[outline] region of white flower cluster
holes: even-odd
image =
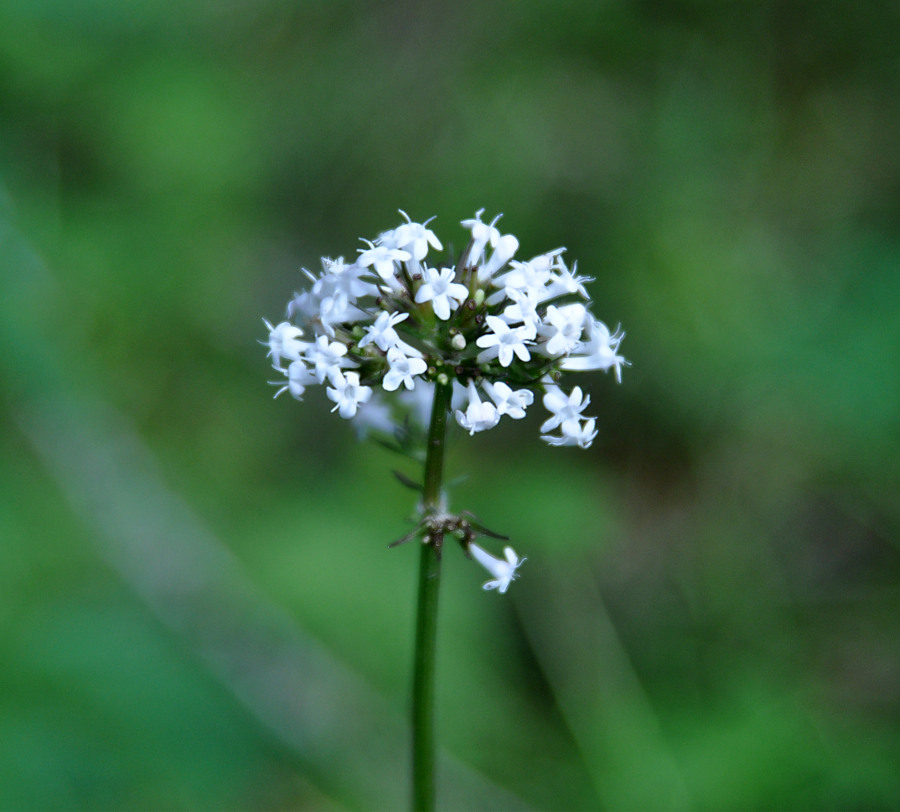
[[[312,288],[295,296],[288,306],[288,320],[269,327],[268,347],[274,368],[285,376],[276,395],[286,391],[299,400],[307,387],[322,383],[339,416],[358,419],[365,427],[390,431],[393,424],[386,396],[397,391],[414,411],[428,410],[435,381],[454,384],[452,407],[458,424],[471,434],[494,427],[504,415],[521,420],[538,392],[551,416],[541,426],[542,438],[551,445],[588,447],[596,436],[595,419],[584,415],[590,399],[577,386],[567,395],[556,383],[564,371],[614,370],[618,381],[627,362],[618,352],[624,332],[612,332],[591,314],[585,284],[591,280],[566,267],[561,248],[522,262],[514,258],[520,242],[497,228],[498,217],[486,224],[481,210],[461,224],[472,236],[456,266],[428,263],[429,249],[442,250],[442,245],[427,223],[413,223],[403,211],[406,222],[365,245],[354,262],[322,259],[323,271],[317,276],[305,270]]]

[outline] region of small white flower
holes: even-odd
[[[364,281],[359,277],[365,273],[365,267],[357,263],[349,264],[344,263],[343,257],[338,257],[335,261],[324,256],[321,260],[323,268],[323,272],[318,279],[314,279],[313,291],[318,297],[323,298],[334,296],[337,291],[342,291],[351,304],[355,304],[356,300],[367,295],[375,295],[377,290],[372,283]]]
[[[487,316],[485,321],[492,332],[481,336],[476,341],[476,345],[484,349],[477,357],[478,363],[484,363],[498,357],[501,366],[506,367],[510,366],[514,354],[524,361],[530,360],[530,354],[525,342],[530,342],[535,336],[534,328],[530,325],[512,328],[501,318],[494,316]]]
[[[501,235],[495,224],[502,215],[497,215],[489,225],[482,222],[481,218],[484,208],[477,211],[474,218],[461,221],[461,225],[471,231],[472,239],[471,247],[463,263],[466,266],[477,265],[482,261],[485,247],[489,242],[492,247],[496,246]]]
[[[528,290],[538,290],[542,292],[551,277],[551,254],[538,256],[526,262],[510,261],[511,269],[496,279],[495,283],[499,286],[523,291]]]
[[[541,317],[536,309],[544,299],[541,289],[535,288],[518,289],[514,288],[505,288],[505,296],[514,303],[506,306],[503,312],[503,318],[509,325],[523,323],[535,331],[541,323]]]
[[[590,396],[583,396],[581,388],[577,386],[573,388],[572,392],[567,396],[556,386],[549,386],[543,398],[543,404],[553,415],[541,425],[540,431],[545,433],[567,423],[572,427],[576,426],[583,417],[582,412],[590,404]],[[563,434],[569,433],[563,427]]]
[[[342,373],[339,369],[333,369],[328,377],[333,386],[327,388],[327,397],[336,403],[332,411],[338,411],[341,417],[350,418],[355,416],[359,406],[369,400],[372,394],[372,389],[367,386],[361,386],[359,382],[359,375],[355,372]]]
[[[308,347],[306,357],[314,367],[316,380],[321,384],[332,370],[337,370],[341,367],[353,366],[353,362],[345,358],[348,350],[345,345],[337,341],[330,342],[327,336],[322,335],[317,338],[316,342]]]
[[[470,381],[468,388],[468,405],[464,414],[461,410],[456,410],[455,416],[459,425],[469,431],[470,436],[475,433],[493,428],[500,421],[500,415],[496,407],[493,403],[481,401],[474,383]]]
[[[586,300],[590,299],[584,285],[595,280],[592,277],[576,275],[577,262],[573,264],[573,268],[570,272],[560,256],[555,266],[556,274],[552,277],[548,286],[548,292],[551,297],[574,294],[576,293]]]
[[[452,281],[454,274],[453,269],[445,268],[440,270],[433,268],[425,268],[424,273],[424,282],[417,291],[415,297],[415,303],[431,302],[435,315],[442,320],[449,320],[452,311],[468,297],[468,290],[466,286]]]
[[[366,313],[354,305],[345,290],[336,290],[333,296],[328,296],[320,300],[318,318],[327,335],[333,338],[335,334],[334,325],[344,323],[353,323],[365,317]]]
[[[519,246],[519,242],[515,236],[508,234],[500,237],[497,241],[491,256],[489,260],[478,268],[478,279],[479,283],[485,283],[513,257]]]
[[[426,256],[429,244],[438,251],[442,250],[442,245],[433,231],[426,227],[429,220],[423,224],[413,223],[405,212],[400,210],[401,214],[406,218],[407,222],[395,229],[392,236],[396,247],[410,253],[414,261],[419,262]]]
[[[367,240],[363,240],[370,245],[370,249],[357,249],[361,252],[357,263],[364,268],[372,266],[381,278],[386,281],[393,277],[396,269],[394,263],[411,260],[411,254],[407,251],[382,245],[376,245]]]
[[[589,338],[580,349],[578,353],[570,356],[562,361],[561,368],[568,371],[607,370],[614,366],[617,381],[621,384],[621,368],[630,365],[624,357],[618,354],[618,348],[625,335],[619,328],[612,335],[604,323],[594,319],[591,315],[587,313],[586,322]]]
[[[267,356],[273,357],[273,367],[283,372],[281,361],[285,359],[296,362],[309,344],[298,340],[303,335],[303,331],[289,322],[282,322],[273,327],[267,320],[262,319],[270,333],[268,342],[261,342],[269,345],[269,352]]]
[[[483,387],[495,404],[499,415],[507,415],[514,419],[520,419],[525,417],[527,407],[533,403],[534,395],[532,391],[525,389],[514,391],[504,382],[491,383],[487,381],[483,383]]]
[[[517,570],[526,559],[525,557],[519,558],[509,545],[504,548],[505,560],[495,557],[487,552],[474,542],[470,542],[468,546],[469,551],[478,563],[482,565],[493,578],[483,584],[483,589],[488,590],[497,589],[501,594],[505,594],[513,580],[517,578]]]
[[[557,357],[570,352],[580,344],[580,340],[587,311],[583,305],[576,303],[557,307],[549,304],[539,332],[541,336],[548,339],[541,349],[550,357]]]
[[[426,372],[427,364],[424,359],[417,357],[408,357],[399,347],[392,347],[387,354],[387,360],[390,367],[388,371],[384,376],[382,384],[386,391],[396,391],[402,383],[408,390],[414,389],[415,383],[412,377]]]
[[[561,425],[561,436],[543,434],[541,438],[553,446],[578,446],[585,449],[591,445],[598,433],[595,429],[595,419],[591,418],[582,423],[576,420],[564,421]]]
[[[290,364],[287,370],[281,370],[288,376],[288,383],[280,388],[275,395],[276,398],[285,391],[289,391],[292,397],[299,401],[301,400],[306,387],[317,382],[315,375],[306,365],[303,360],[297,360]],[[272,382],[276,385],[280,382]]]
[[[405,354],[412,357],[420,357],[421,353],[417,349],[402,341],[394,328],[398,324],[407,319],[410,314],[397,312],[389,313],[382,311],[378,316],[374,323],[366,328],[366,335],[357,343],[360,349],[374,342],[382,351],[386,352],[395,346],[402,349]]]

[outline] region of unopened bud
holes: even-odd
[[[457,334],[453,336],[450,343],[452,347],[456,350],[460,351],[466,348],[466,341],[464,337],[461,333],[457,333]]]

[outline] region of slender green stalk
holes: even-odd
[[[435,664],[438,598],[439,593],[442,535],[439,531],[428,531],[431,535],[430,543],[421,544],[421,551],[414,663],[412,721],[413,737],[413,780],[412,809],[422,812],[435,809],[435,747],[434,726],[435,704]],[[443,470],[443,459],[447,420],[452,387],[449,383],[437,382],[435,390],[427,444],[424,477],[424,510],[426,516],[439,510]]]

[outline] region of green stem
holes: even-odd
[[[421,545],[414,665],[412,722],[413,736],[413,781],[412,808],[424,812],[435,809],[435,749],[434,726],[435,704],[435,660],[438,598],[439,594],[442,534],[433,532],[431,542]],[[439,510],[441,494],[445,437],[452,387],[450,383],[436,383],[427,443],[424,477],[424,500],[423,509],[426,516]]]

